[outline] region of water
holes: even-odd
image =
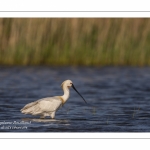
[[[138,68],[126,67],[122,68],[112,67],[97,68],[91,67],[44,67],[0,67],[0,132],[150,132],[150,68],[147,67],[143,68]],[[28,103],[32,102],[41,98],[64,94],[59,85],[66,79],[71,79],[78,90],[90,105],[86,105],[84,102],[76,92],[71,88],[71,96],[65,105],[57,111],[55,119],[45,118],[47,119],[39,119],[39,116],[24,115],[20,111],[21,108]]]

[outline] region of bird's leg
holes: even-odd
[[[55,111],[50,114],[50,115],[53,120],[55,117]]]
[[[46,117],[43,115],[41,115],[40,118],[43,119]]]

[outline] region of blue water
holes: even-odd
[[[96,67],[42,67],[44,66],[36,67],[1,67],[0,68],[0,132],[150,132],[150,68],[146,67],[142,68],[130,67],[104,67],[100,68]],[[70,98],[64,106],[58,110],[54,119],[47,118],[45,119],[40,119],[39,116],[26,115],[21,113],[20,110],[26,104],[37,100],[41,98],[54,96],[64,94],[60,86],[62,82],[67,79],[72,80],[74,84],[88,103],[88,105],[86,105],[79,95],[72,89],[71,90]]]

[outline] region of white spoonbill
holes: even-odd
[[[72,87],[73,87],[73,88],[82,98],[85,102],[86,103],[85,99],[81,96],[81,95],[76,89],[74,86],[72,81],[70,80],[65,80],[61,85],[62,88],[64,92],[64,95],[60,96],[49,97],[37,100],[38,101],[32,102],[24,106],[21,110],[22,113],[27,114],[36,115],[40,115],[40,118],[45,118],[46,116],[50,116],[52,119],[55,118],[55,114],[56,112],[60,107],[61,106],[67,101],[70,95],[70,93],[69,88]]]

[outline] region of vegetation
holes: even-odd
[[[141,66],[150,65],[150,19],[146,18],[83,18],[17,18],[0,18],[0,65],[53,65],[57,66],[64,65],[74,65],[97,66],[105,66],[110,65],[121,66],[125,65],[136,66]]]

